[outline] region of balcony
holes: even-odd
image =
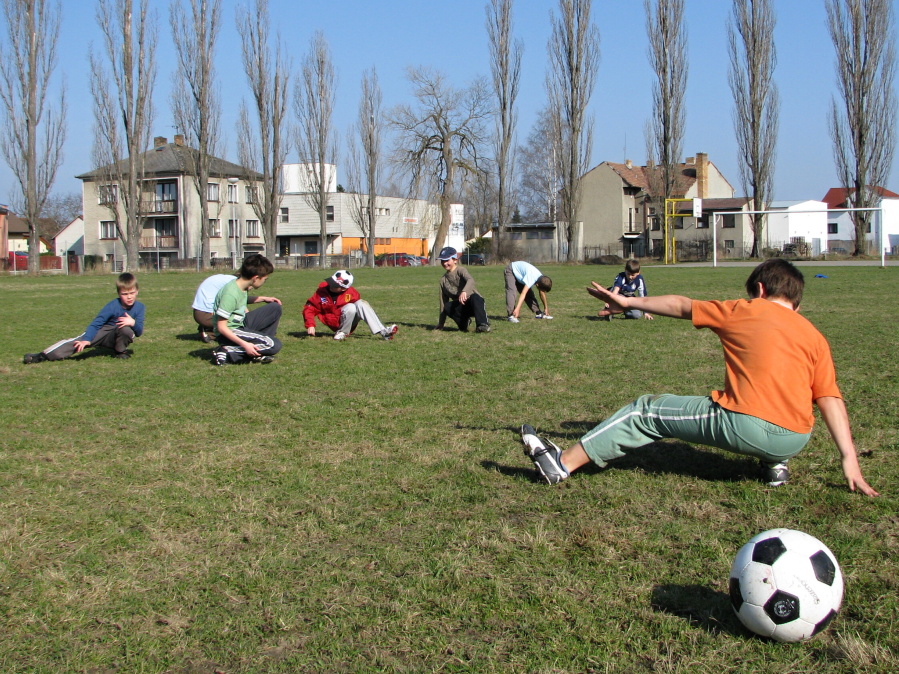
[[[141,202],[141,215],[169,214],[173,214],[177,213],[178,203],[176,199],[164,200],[154,199]]]
[[[177,235],[162,235],[144,234],[140,239],[140,249],[143,250],[153,249],[151,250],[164,249],[178,249],[179,245],[179,239]]]

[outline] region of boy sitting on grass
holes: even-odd
[[[726,372],[724,389],[705,396],[645,395],[621,409],[582,437],[578,443],[563,451],[551,442],[538,437],[531,426],[522,426],[521,435],[525,450],[549,484],[558,483],[591,460],[602,468],[631,449],[668,437],[756,457],[762,462],[763,480],[773,487],[788,481],[787,461],[807,444],[814,421],[812,405],[816,403],[841,456],[842,469],[850,490],[873,496],[879,495],[862,476],[850,430],[848,415],[836,381],[834,366],[828,342],[812,324],[798,313],[804,285],[802,273],[788,262],[775,257],[757,266],[745,283],[750,300],[698,301],[681,296],[631,297],[613,293],[594,282],[587,292],[608,304],[614,313],[637,309],[665,316],[692,320],[695,328],[709,328],[719,336],[724,352]]]
[[[631,297],[644,297],[648,295],[645,280],[640,271],[640,263],[635,259],[631,259],[626,262],[624,271],[618,274],[609,290],[613,293]],[[638,309],[631,309],[622,313],[625,319],[637,319],[644,318],[652,321],[653,316]],[[607,304],[597,313],[600,318],[606,320],[611,320],[612,312]]]
[[[262,363],[271,363],[283,345],[275,336],[282,313],[282,306],[278,298],[266,298],[266,305],[252,312],[247,312],[248,291],[260,288],[274,269],[272,263],[262,255],[254,254],[244,259],[238,277],[224,285],[219,291],[213,304],[214,327],[217,341],[221,345],[213,351],[213,364],[220,366],[230,363],[240,363],[247,360]]]
[[[87,347],[101,347],[113,349],[115,358],[126,359],[130,357],[126,350],[135,338],[142,335],[145,315],[145,306],[136,300],[139,288],[135,275],[126,272],[119,275],[116,282],[118,297],[105,305],[83,333],[77,337],[57,342],[39,353],[24,354],[23,362],[27,364],[64,359],[81,352]]]
[[[360,321],[366,322],[373,335],[377,334],[385,340],[392,340],[398,332],[398,325],[385,326],[369,303],[362,299],[357,289],[353,288],[354,276],[346,270],[339,270],[321,282],[313,295],[307,300],[303,310],[304,323],[308,336],[312,337],[316,335],[316,318],[335,332],[333,339],[339,341],[343,340],[353,333]]]

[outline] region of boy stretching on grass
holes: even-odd
[[[142,335],[145,315],[145,307],[137,298],[139,287],[134,275],[126,272],[119,275],[116,282],[118,297],[105,305],[83,333],[77,337],[60,341],[52,345],[41,352],[25,354],[23,362],[27,364],[64,359],[81,352],[87,347],[102,347],[114,350],[114,358],[126,359],[130,357],[126,350],[135,338]]]
[[[582,436],[581,440],[564,452],[551,442],[538,437],[531,426],[522,425],[521,433],[526,452],[548,483],[555,484],[569,477],[573,471],[592,461],[601,467],[630,450],[663,438],[674,438],[756,457],[762,462],[763,480],[775,487],[788,481],[787,461],[804,447],[810,436],[814,420],[812,404],[816,403],[841,456],[842,468],[850,490],[873,496],[879,495],[862,477],[850,429],[847,411],[838,388],[829,345],[819,331],[798,312],[804,285],[803,275],[790,262],[772,258],[756,267],[745,283],[750,300],[698,301],[681,296],[629,297],[612,293],[595,282],[586,290],[618,312],[638,309],[667,317],[690,319],[696,328],[709,328],[719,336],[724,352],[726,372],[724,389],[707,396],[643,395]]]
[[[260,288],[274,269],[272,263],[262,255],[252,254],[243,261],[238,277],[224,285],[219,291],[213,304],[214,329],[219,346],[213,353],[213,364],[220,366],[230,363],[240,363],[247,360],[262,363],[270,363],[283,345],[275,336],[282,313],[282,306],[278,298],[269,298],[265,306],[251,312],[247,312],[248,291]]]

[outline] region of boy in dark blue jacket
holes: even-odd
[[[136,337],[142,336],[145,313],[145,306],[137,300],[139,285],[134,275],[128,272],[119,275],[116,282],[118,297],[105,305],[83,333],[77,337],[57,342],[39,353],[26,354],[23,360],[24,364],[37,363],[47,360],[61,360],[82,352],[85,348],[99,346],[112,349],[116,358],[125,359],[130,357],[126,350]]]

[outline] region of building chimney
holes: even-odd
[[[174,137],[174,144],[178,146],[183,146],[184,144],[184,135],[182,134],[175,134]]]
[[[697,198],[707,198],[709,189],[708,182],[709,178],[708,171],[708,165],[709,163],[707,153],[696,153],[696,168]]]
[[[695,162],[695,161],[694,157],[690,156],[692,157],[686,157],[685,161],[685,165],[688,166],[693,166]]]
[[[166,145],[168,141],[166,137],[158,136],[154,138],[154,148],[159,148]]]
[[[625,163],[626,168],[631,169],[633,168],[633,165],[632,160],[626,158]]]

